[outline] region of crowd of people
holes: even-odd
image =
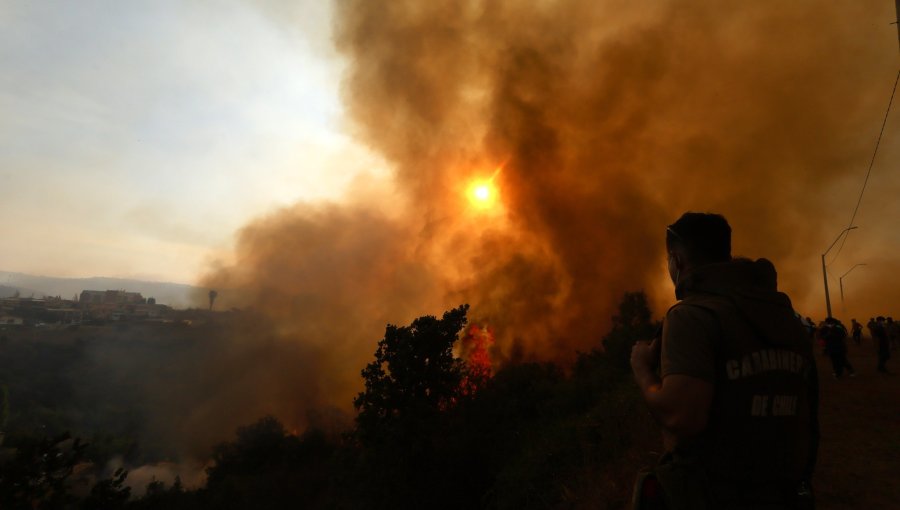
[[[841,321],[833,317],[827,318],[817,325],[810,317],[806,317],[803,321],[811,340],[818,342],[824,354],[831,359],[834,378],[841,378],[845,372],[852,378],[857,374],[847,358],[847,342],[848,336],[858,346],[862,346],[863,334],[863,325],[855,319],[851,319],[851,326],[849,331]],[[900,321],[895,322],[892,317],[877,316],[869,319],[866,325],[875,350],[877,354],[877,370],[882,373],[889,373],[886,364],[891,356],[891,352],[900,347]]]

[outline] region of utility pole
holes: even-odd
[[[825,258],[827,254],[844,235],[851,230],[858,228],[857,226],[850,226],[841,231],[841,232],[838,236],[825,252],[821,256],[821,260],[824,284],[826,302],[827,318],[831,318],[832,316],[830,298],[829,293]]]
[[[898,43],[900,43],[900,0],[895,0],[895,4],[897,16],[897,19],[893,24],[897,25],[898,31]]]
[[[840,277],[839,278],[839,283],[840,287],[841,299],[842,305],[844,300],[844,299],[842,283],[842,279],[846,276],[857,267],[861,266],[865,266],[868,264],[862,263],[858,263],[852,267],[847,271]],[[900,0],[897,1],[900,2]]]
[[[858,267],[868,265],[866,264],[857,264],[849,269],[848,269],[846,273],[842,274],[840,278],[838,278],[838,283],[841,287],[841,313],[846,317],[847,311],[844,307],[844,277],[848,275],[852,271]],[[900,0],[896,1],[900,2]]]

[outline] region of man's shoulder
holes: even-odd
[[[697,331],[698,327],[711,333],[719,330],[720,315],[719,311],[721,304],[712,299],[706,299],[698,297],[684,299],[670,307],[665,316],[663,327],[664,336],[671,336],[670,332],[679,335],[687,331]]]
[[[708,317],[714,314],[724,306],[728,306],[728,300],[721,296],[710,294],[691,294],[670,307],[666,314],[667,319],[671,315]]]

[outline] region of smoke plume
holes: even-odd
[[[265,376],[297,391],[298,399],[287,397],[276,411],[295,417],[310,406],[330,404],[346,409],[361,384],[359,372],[372,355],[386,323],[405,324],[418,315],[435,314],[464,302],[471,303],[470,319],[495,331],[494,360],[529,359],[560,360],[597,346],[624,291],[646,289],[659,315],[674,299],[665,271],[664,228],[686,210],[721,212],[733,225],[735,254],[771,259],[779,270],[779,283],[803,314],[822,315],[820,255],[849,218],[888,98],[896,64],[890,21],[892,6],[876,0],[827,4],[821,2],[623,1],[345,1],[336,4],[335,43],[350,64],[342,92],[354,137],[387,160],[393,171],[390,191],[360,183],[341,204],[299,204],[250,223],[238,235],[235,264],[211,270],[202,283],[221,292],[216,306],[248,308],[262,317],[257,334],[243,329],[247,346],[260,337],[284,346],[289,360],[273,365]],[[862,226],[830,271],[841,272],[860,251],[865,228],[869,247],[886,250],[900,243],[887,237],[881,214],[897,216],[899,206],[885,199],[900,192],[896,172],[883,173],[898,156],[896,121],[886,131],[881,173],[856,222]],[[471,205],[465,191],[474,179],[492,179],[499,196],[496,206],[485,210]],[[868,292],[882,303],[897,303],[900,290],[879,288],[874,280]],[[899,269],[889,259],[879,271]]]

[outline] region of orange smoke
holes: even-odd
[[[674,301],[665,273],[664,230],[685,210],[722,212],[733,225],[735,254],[774,260],[781,284],[804,315],[822,316],[820,253],[843,226],[851,210],[896,71],[891,4],[878,0],[823,5],[821,1],[770,2],[572,0],[564,2],[443,2],[350,0],[336,3],[335,42],[349,64],[342,90],[354,137],[390,163],[392,199],[360,182],[340,204],[297,204],[251,222],[238,235],[235,264],[215,269],[203,278],[204,287],[221,290],[216,306],[253,308],[270,346],[303,345],[291,351],[300,370],[256,373],[245,384],[302,386],[304,401],[272,399],[272,414],[302,416],[310,406],[332,404],[346,409],[361,384],[359,370],[369,361],[386,323],[407,324],[418,315],[437,314],[461,303],[471,303],[470,322],[492,325],[496,343],[488,349],[494,364],[524,359],[561,360],[598,346],[622,293],[645,288],[658,314]],[[847,292],[883,304],[900,302],[900,288],[884,275],[899,273],[900,239],[890,219],[900,217],[900,178],[883,171],[900,156],[895,119],[885,132],[882,156],[857,222],[861,227],[831,270],[838,274],[855,262],[869,262],[868,271],[854,273]],[[466,169],[489,168],[504,161],[492,184],[500,207],[472,214],[465,187],[480,176]]]

